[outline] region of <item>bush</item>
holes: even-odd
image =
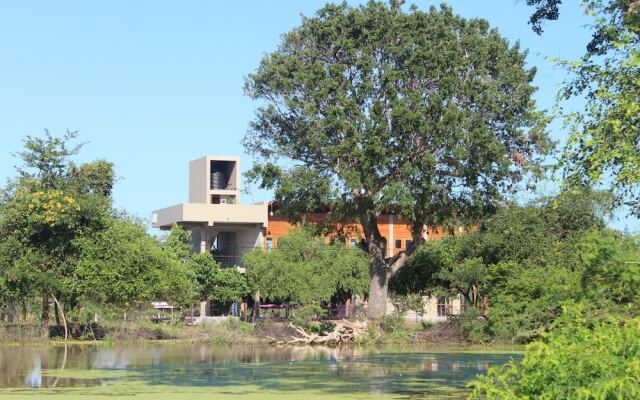
[[[488,323],[486,319],[480,316],[480,313],[478,309],[474,307],[466,307],[460,315],[459,320],[461,329],[465,340],[470,342],[481,343],[489,342],[491,338],[488,332]]]
[[[356,343],[361,345],[376,344],[399,343],[405,343],[411,341],[415,336],[415,332],[409,329],[404,323],[403,319],[391,316],[385,316],[378,322],[377,327],[374,323],[370,325],[367,332],[356,339]]]
[[[511,362],[503,366],[490,368],[486,376],[481,376],[470,384],[473,388],[472,399],[576,399],[640,399],[640,317],[628,320],[612,319],[602,322],[586,318],[582,307],[575,307],[567,310],[563,316],[555,323],[551,333],[527,346],[522,363]]]
[[[318,305],[316,304],[307,304],[293,311],[293,324],[303,327],[307,331],[313,331],[314,327],[317,327],[319,324],[313,322],[321,317],[326,316],[327,311]]]
[[[42,329],[39,324],[35,324],[19,322],[13,323],[7,323],[0,320],[0,342],[16,342],[40,340],[42,339]]]
[[[379,323],[380,329],[383,333],[393,333],[404,329],[402,318],[395,317],[387,315],[382,318]]]
[[[407,294],[401,294],[391,293],[391,301],[393,305],[395,310],[395,314],[400,318],[404,318],[409,311],[415,311],[416,317],[419,315],[423,315],[425,307],[422,294],[411,293]]]
[[[254,333],[254,326],[250,323],[241,321],[240,319],[234,317],[230,317],[224,321],[220,324],[222,328],[232,333],[240,333],[244,335],[248,335]]]

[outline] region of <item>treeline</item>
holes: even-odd
[[[417,309],[422,295],[463,297],[465,305],[459,320],[465,339],[472,342],[504,342],[527,343],[524,360],[493,368],[474,382],[472,398],[507,399],[525,399],[529,398],[634,399],[640,395],[638,360],[640,356],[640,237],[608,229],[605,222],[612,209],[611,194],[583,188],[564,191],[557,196],[540,200],[526,206],[509,205],[500,208],[497,213],[482,220],[472,232],[425,243],[415,253],[408,266],[391,280],[394,302]]]
[[[637,238],[607,228],[605,221],[612,209],[610,194],[584,189],[564,192],[555,197],[537,201],[527,206],[512,205],[503,207],[495,214],[481,221],[474,231],[426,243],[419,248],[407,267],[392,278],[391,289],[397,297],[407,297],[413,294],[454,297],[463,296],[466,306],[461,316],[462,327],[468,340],[480,342],[502,341],[527,343],[547,332],[552,324],[562,313],[563,306],[571,302],[584,302],[599,313],[610,314],[614,313],[626,318],[637,316],[640,297],[640,246]]]
[[[48,337],[52,325],[63,326],[65,336],[81,337],[86,328],[100,319],[127,319],[127,313],[149,309],[151,301],[166,301],[182,310],[183,314],[191,314],[198,302],[207,301],[227,304],[257,295],[266,301],[311,304],[334,300],[342,301],[354,294],[364,294],[369,280],[366,260],[361,249],[347,249],[340,245],[327,243],[305,228],[295,230],[280,240],[278,248],[267,254],[258,249],[245,255],[248,274],[242,274],[235,268],[222,268],[209,253],[193,254],[190,234],[176,225],[163,239],[149,234],[146,223],[112,207],[112,189],[116,180],[113,165],[104,159],[76,165],[73,159],[82,148],[71,144],[77,138],[74,132],[58,138],[47,132],[44,137],[26,137],[23,151],[16,154],[22,163],[17,169],[18,176],[3,187],[0,202],[0,322],[39,324],[42,337]]]
[[[113,208],[112,191],[115,180],[114,165],[104,159],[77,165],[73,160],[82,147],[72,144],[77,135],[72,132],[58,138],[47,132],[44,137],[26,137],[23,151],[16,154],[22,163],[17,169],[18,176],[3,187],[0,202],[0,321],[13,322],[19,321],[39,322],[43,337],[48,337],[50,324],[63,325],[66,334],[80,335],[79,328],[100,318],[124,318],[127,312],[146,306],[153,300],[163,300],[177,306],[188,307],[204,297],[226,301],[243,295],[248,291],[245,278],[235,270],[223,270],[209,257],[191,255],[191,242],[187,232],[177,228],[163,240],[148,234],[145,222]]]

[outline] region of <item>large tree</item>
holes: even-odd
[[[77,134],[70,132],[58,138],[45,131],[45,137],[27,137],[24,142],[24,150],[16,154],[24,163],[17,168],[19,176],[4,188],[3,203],[0,214],[0,241],[7,243],[14,249],[0,266],[11,280],[6,282],[29,282],[29,287],[42,293],[42,319],[43,334],[47,334],[49,317],[49,299],[53,298],[57,306],[56,310],[62,312],[61,300],[64,295],[73,308],[79,302],[77,297],[65,282],[74,275],[79,255],[77,240],[104,228],[111,205],[111,191],[114,177],[112,164],[103,160],[78,165],[71,160],[80,151],[81,145],[69,146]]]
[[[285,203],[291,198],[309,210],[318,205],[313,200],[331,203],[330,219],[340,222],[355,220],[362,225],[370,272],[369,317],[380,318],[385,314],[389,277],[404,265],[412,248],[394,257],[386,257],[386,240],[377,228],[380,213],[394,209],[412,226],[414,247],[421,242],[424,224],[435,224],[451,218],[459,222],[488,211],[529,172],[537,172],[540,156],[550,147],[543,116],[536,111],[532,95],[536,89],[531,83],[536,70],[525,68],[526,52],[521,51],[518,44],[511,44],[483,19],[466,20],[455,15],[447,5],[424,12],[413,6],[409,12],[402,11],[400,2],[394,1],[388,6],[377,1],[355,8],[329,4],[284,36],[278,49],[263,58],[259,67],[246,81],[246,93],[261,104],[245,140],[247,150],[272,162],[254,167],[253,178],[262,177],[261,186],[276,188],[276,198]]]

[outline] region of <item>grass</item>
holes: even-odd
[[[143,341],[154,342],[176,341],[181,342],[203,342],[221,344],[257,344],[266,343],[266,339],[261,338],[254,334],[254,325],[235,319],[230,319],[220,323],[203,325],[186,325],[181,323],[169,324],[158,324],[143,320],[128,322],[104,320],[99,324],[100,334],[95,338],[87,334],[79,338],[68,338],[66,344],[139,342]],[[0,323],[0,344],[4,345],[25,343],[36,344],[61,344],[65,343],[62,337],[42,338],[40,332],[40,326],[36,324],[16,324],[9,327]]]

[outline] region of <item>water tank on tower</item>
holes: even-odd
[[[213,190],[224,190],[226,187],[226,179],[225,174],[221,171],[212,171],[211,173],[211,177],[210,188]]]

